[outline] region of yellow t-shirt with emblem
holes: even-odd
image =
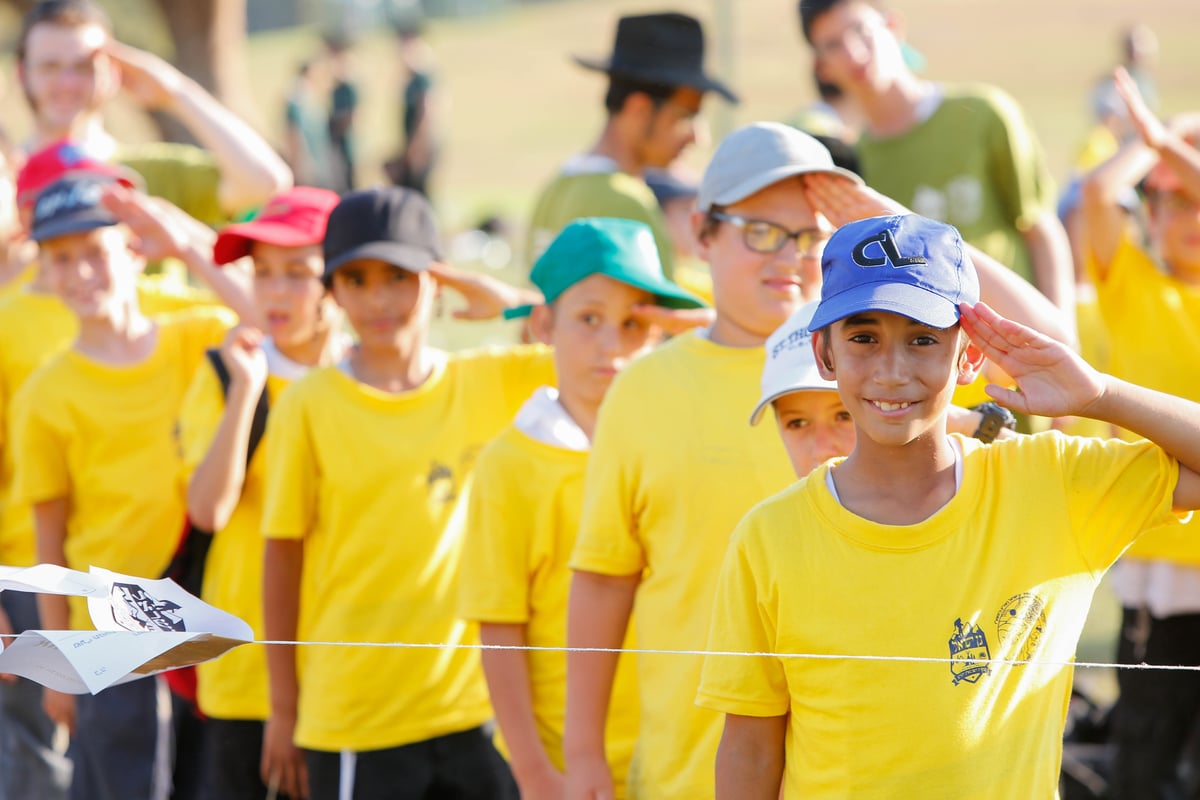
[[[75,317],[55,295],[22,290],[0,300],[0,565],[15,566],[30,566],[36,562],[36,544],[31,510],[27,504],[15,502],[12,496],[13,475],[15,470],[12,443],[8,436],[10,411],[13,397],[38,367],[67,348],[77,335],[78,325]]]
[[[1121,243],[1104,279],[1093,273],[1100,313],[1109,331],[1108,354],[1111,374],[1127,381],[1195,401],[1200,402],[1200,371],[1194,367],[1200,360],[1200,286],[1190,286],[1161,271],[1148,254],[1127,237]],[[1184,527],[1168,526],[1143,536],[1129,550],[1129,557],[1167,560],[1190,565],[1200,565],[1200,520],[1194,519]],[[1137,439],[1133,434],[1126,433],[1124,438]]]
[[[962,485],[950,502],[924,522],[904,527],[873,523],[846,510],[826,487],[827,464],[804,481],[759,505],[737,526],[722,568],[708,648],[721,652],[911,657],[944,660],[929,662],[739,656],[708,656],[696,702],[715,711],[757,717],[786,715],[785,798],[1055,798],[1065,717],[1072,681],[1071,660],[1095,590],[1104,572],[1143,529],[1172,520],[1171,503],[1179,467],[1153,444],[1069,437],[1052,432],[985,444],[957,436],[963,455]],[[982,664],[972,658],[1046,662],[1042,665]]]
[[[525,625],[528,646],[562,648],[566,643],[567,606],[571,575],[567,565],[579,525],[588,452],[572,450],[538,441],[512,426],[481,452],[475,472],[460,579],[460,614],[470,621]],[[541,741],[554,766],[563,770],[562,742],[565,712],[566,653],[533,650],[527,655],[533,711]],[[619,659],[608,721],[606,749],[619,797],[623,795],[624,782],[637,733],[638,703],[633,657]],[[499,734],[496,744],[507,757],[507,751]],[[625,646],[634,646],[630,635]]]
[[[199,309],[157,319],[155,348],[149,357],[136,365],[116,366],[98,362],[72,349],[58,354],[32,375],[14,398],[11,425],[13,456],[16,466],[13,490],[14,501],[30,505],[60,498],[68,499],[65,552],[68,567],[85,571],[94,565],[130,575],[159,578],[179,540],[185,515],[185,488],[180,478],[180,454],[175,432],[177,416],[186,388],[206,348],[217,345],[234,321],[232,313],[219,309]],[[70,598],[72,629],[92,628],[83,598]]]
[[[224,529],[215,532],[206,562],[201,599],[248,622],[258,639],[263,638],[262,589],[264,544],[261,532],[265,462],[264,442],[260,442],[245,474],[240,498]],[[270,712],[265,647],[240,647],[213,661],[198,665],[197,699],[202,712],[215,719],[266,720]],[[207,358],[200,365],[184,399],[180,417],[180,436],[183,452],[185,486],[206,456],[226,410],[225,397],[218,377]],[[289,381],[272,374],[267,379],[268,404],[273,405]]]
[[[304,541],[298,636],[305,641],[390,642],[453,644],[478,644],[478,627],[457,617],[457,580],[467,496],[478,451],[510,423],[521,403],[539,386],[553,382],[553,365],[547,349],[537,347],[484,350],[454,355],[437,365],[423,385],[409,393],[389,394],[360,383],[337,368],[316,369],[287,388],[271,412],[266,440],[267,476],[262,526],[266,537]],[[456,649],[301,647],[296,656],[300,685],[296,742],[304,748],[331,751],[390,748],[472,728],[492,716],[477,650]]]
[[[753,505],[787,486],[795,477],[774,425],[748,426],[748,415],[757,402],[765,354],[763,348],[726,348],[690,331],[631,364],[614,382],[601,408],[586,482],[583,518],[570,568],[608,575],[642,574],[633,620],[639,649],[702,650],[707,638],[709,614],[719,568],[730,534],[740,519]],[[701,656],[639,654],[637,671],[641,711],[639,736],[630,770],[629,793],[633,798],[713,797],[712,767],[723,724],[720,715],[693,704],[702,662]]]

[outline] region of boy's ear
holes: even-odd
[[[532,307],[529,319],[529,329],[535,340],[543,344],[551,344],[554,322],[554,309],[546,303]]]
[[[972,383],[980,372],[986,359],[982,351],[964,333],[965,344],[959,356],[957,384],[966,386]]]
[[[812,332],[811,345],[818,372],[825,380],[836,380],[836,372],[832,360],[832,354],[828,344],[826,329],[820,329]]]
[[[706,262],[710,261],[710,249],[709,236],[704,234],[704,230],[708,221],[708,216],[706,212],[698,210],[691,211],[689,220],[693,235],[697,256]]]

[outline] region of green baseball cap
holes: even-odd
[[[702,301],[665,277],[652,231],[645,223],[627,219],[593,217],[577,219],[563,229],[535,263],[530,276],[533,283],[542,293],[546,304],[554,302],[568,288],[594,274],[599,274],[653,294],[657,305],[680,309],[705,307]],[[528,316],[534,306],[526,305],[504,311],[505,319]]]

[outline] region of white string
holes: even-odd
[[[640,648],[568,647],[517,645],[507,645],[394,642],[301,641],[296,640],[255,640],[242,643],[249,645],[275,645],[301,647],[346,647],[534,652],[589,653],[707,656],[815,660],[871,661],[882,662],[945,664],[981,664],[1003,666],[1072,667],[1077,668],[1200,672],[1200,665],[1121,664],[1117,663],[1065,660],[1020,660],[1012,659],[933,657],[890,655],[793,653],[698,650],[688,649],[683,650]],[[16,634],[0,634],[0,639],[16,639]]]

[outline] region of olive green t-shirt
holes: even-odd
[[[1015,101],[1001,90],[987,86],[944,87],[941,102],[929,118],[903,134],[881,140],[864,133],[858,144],[862,175],[870,186],[910,207],[914,212],[952,224],[960,230],[963,238],[1031,282],[1034,274],[1022,233],[1045,212],[1054,210],[1054,188],[1039,142]]]
[[[603,166],[607,160],[590,155],[573,160],[547,187],[537,201],[525,242],[526,263],[530,268],[558,233],[573,220],[585,217],[610,217],[636,220],[648,224],[654,235],[664,272],[670,278],[673,273],[673,250],[662,212],[653,193],[642,179],[614,169],[590,169]],[[582,165],[573,169],[573,164]]]

